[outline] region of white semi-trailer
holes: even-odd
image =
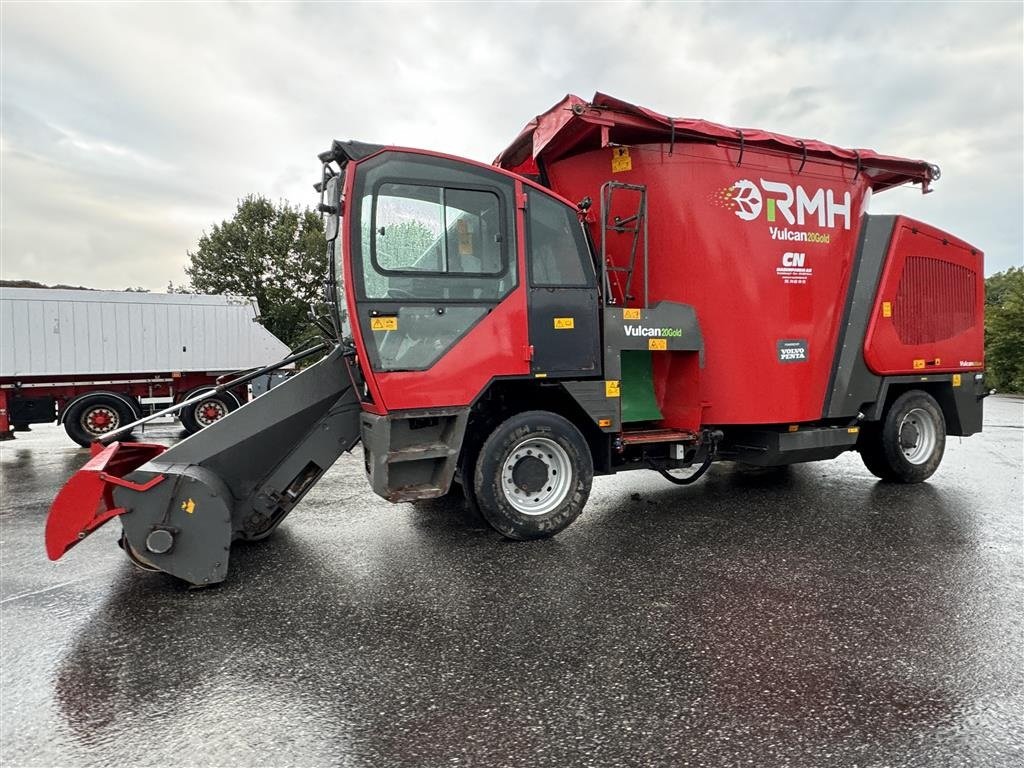
[[[100,436],[147,414],[152,408],[176,403],[210,389],[224,373],[267,365],[290,353],[286,345],[259,324],[255,302],[247,298],[209,295],[0,287],[0,441],[35,423],[60,422],[74,441],[86,446]],[[246,389],[213,393],[179,413],[183,425],[190,434],[227,415],[247,399]]]

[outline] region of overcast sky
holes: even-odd
[[[205,229],[231,215],[239,198],[253,192],[312,206],[318,154],[336,137],[426,147],[490,162],[527,121],[570,91],[589,99],[596,89],[677,117],[696,117],[927,160],[941,166],[944,175],[927,197],[913,187],[881,193],[872,202],[873,212],[904,212],[948,230],[985,250],[987,274],[1022,263],[1024,38],[1021,3],[725,5],[671,4],[358,5],[328,4],[2,4],[2,277],[115,288],[183,283],[186,254]]]

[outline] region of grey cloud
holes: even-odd
[[[875,198],[873,210],[902,210],[948,229],[987,250],[991,271],[1020,263],[1023,103],[1020,5],[820,4],[509,4],[213,4],[8,5],[3,24],[3,273],[7,276],[111,286],[140,284],[155,288],[181,279],[185,255],[204,229],[230,215],[238,198],[254,192],[311,205],[317,153],[338,137],[427,147],[488,161],[511,140],[525,122],[571,91],[586,97],[598,89],[671,114],[755,127],[928,159],[943,166],[945,175],[933,196],[893,190]]]

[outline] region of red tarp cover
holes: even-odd
[[[818,159],[832,159],[855,165],[859,162],[863,173],[870,179],[872,190],[877,191],[909,182],[920,183],[927,192],[929,182],[939,178],[939,168],[924,161],[884,155],[866,149],[846,149],[815,140],[805,140],[757,129],[735,128],[697,119],[671,118],[597,92],[590,103],[571,93],[546,112],[530,121],[511,144],[493,162],[501,167],[523,173],[536,173],[535,159],[541,157],[548,161],[595,148],[594,138],[601,128],[632,130],[646,136],[645,141],[670,141],[673,132],[678,143],[693,138],[726,142],[739,146],[741,137],[744,147],[773,150],[801,156]]]

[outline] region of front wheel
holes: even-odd
[[[944,452],[946,427],[941,408],[932,396],[922,390],[911,390],[898,397],[889,408],[883,421],[876,425],[866,426],[862,433],[859,448],[866,467],[875,475],[884,480],[909,484],[923,482],[935,472],[941,462]]]
[[[526,540],[549,537],[563,530],[580,515],[588,498],[593,478],[593,463],[587,442],[573,424],[557,414],[543,411],[529,411],[512,417],[499,425],[483,444],[475,468],[473,480],[473,496],[486,522],[509,539]]]

